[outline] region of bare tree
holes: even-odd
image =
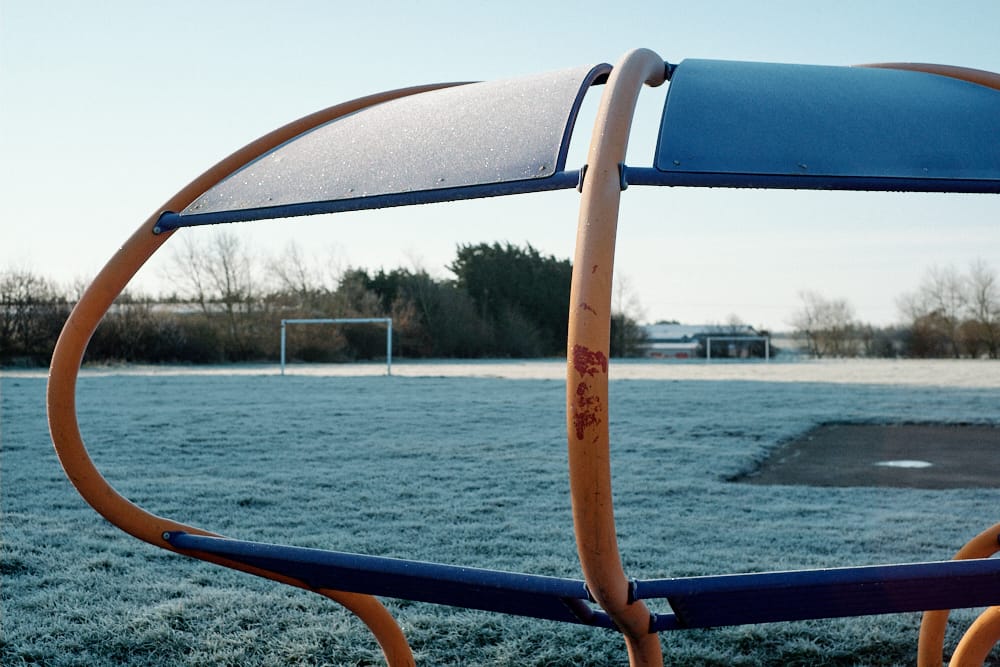
[[[975,347],[975,357],[982,348],[990,358],[996,359],[1000,350],[1000,284],[995,271],[980,258],[971,263],[966,283],[968,303],[968,323],[966,339],[968,344]]]
[[[634,288],[631,277],[621,272],[616,272],[613,281],[612,306],[612,313],[624,315],[636,321],[644,319],[645,311]]]
[[[296,294],[306,294],[320,284],[312,268],[307,261],[301,248],[296,242],[290,241],[284,248],[281,254],[270,258],[267,263],[268,272],[275,278],[279,289]]]
[[[193,299],[200,307],[204,314],[210,314],[209,303],[212,299],[209,289],[206,271],[204,267],[207,261],[204,250],[195,242],[193,235],[185,234],[181,237],[181,243],[175,245],[171,259],[171,265],[168,271],[169,280],[178,286],[183,297]]]
[[[645,348],[646,336],[644,329],[639,325],[639,321],[644,318],[644,310],[628,275],[621,273],[615,273],[612,296],[611,351],[612,356],[621,357],[632,357],[641,356]]]
[[[995,314],[997,309],[997,283],[995,275],[983,261],[973,262],[969,275],[963,275],[954,267],[931,267],[925,274],[916,292],[902,295],[897,304],[912,326],[914,353],[919,356],[950,356],[958,359],[966,351],[972,356],[978,356],[982,344],[990,351],[990,339],[995,352],[997,344],[997,318]]]
[[[48,363],[55,342],[64,321],[69,312],[69,305],[54,284],[29,270],[17,269],[8,269],[0,272],[0,362],[23,361],[34,363]]]
[[[288,243],[280,254],[269,258],[266,268],[281,305],[297,310],[304,316],[325,316],[330,314],[334,306],[336,287],[342,280],[343,274],[335,257],[323,262],[314,256],[307,256],[298,243],[293,241]]]
[[[924,298],[925,313],[934,314],[949,342],[954,358],[961,356],[961,325],[968,303],[965,280],[954,267],[933,267],[927,272],[919,290]]]
[[[253,313],[257,306],[257,291],[253,267],[253,260],[248,247],[236,234],[230,231],[220,231],[209,237],[204,245],[198,245],[191,236],[186,235],[173,258],[173,271],[176,275],[175,281],[187,290],[188,295],[196,301],[206,316],[220,314],[224,317],[228,356],[241,360],[249,348],[253,329]]]
[[[725,324],[719,326],[727,335],[737,335],[746,333],[748,326],[739,315],[735,313],[731,313],[726,319]]]
[[[855,320],[853,308],[846,299],[828,299],[814,291],[805,291],[800,293],[802,307],[796,314],[792,323],[796,330],[806,338],[810,354],[818,358],[826,356],[841,357],[858,355],[859,343],[857,333],[858,326]]]

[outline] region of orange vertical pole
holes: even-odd
[[[163,537],[165,531],[181,531],[197,534],[210,534],[205,531],[154,515],[133,504],[118,493],[99,472],[89,455],[80,433],[75,403],[78,372],[90,339],[104,315],[135,274],[172,234],[154,234],[153,230],[163,212],[180,212],[199,196],[229,174],[269,150],[318,125],[381,102],[454,84],[437,84],[385,92],[327,108],[288,124],[254,141],[211,168],[183,189],[137,229],[100,272],[71,312],[54,349],[47,388],[47,403],[50,432],[55,448],[66,473],[83,498],[106,519],[135,537],[165,549],[176,551]],[[375,597],[324,589],[317,592],[341,603],[359,617],[375,635],[389,664],[403,666],[415,664],[412,653],[399,627],[383,605]],[[279,574],[220,558],[195,553],[188,555],[299,587],[310,588],[301,582]]]
[[[665,80],[665,62],[650,50],[636,50],[625,55],[610,74],[595,122],[583,181],[570,302],[567,381],[567,418],[570,484],[576,543],[585,580],[594,599],[605,609],[625,636],[630,662],[634,666],[661,666],[663,658],[658,636],[650,631],[651,615],[644,602],[629,600],[629,584],[621,563],[614,520],[610,470],[610,449],[608,425],[608,367],[613,266],[621,186],[620,168],[623,164],[636,101],[643,84],[658,86]]]

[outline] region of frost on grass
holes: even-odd
[[[566,466],[564,362],[471,365],[400,365],[394,378],[321,374],[278,376],[268,373],[84,373],[78,399],[82,430],[96,462],[120,492],[151,511],[239,538],[579,578],[571,524]],[[640,578],[947,559],[968,538],[995,522],[1000,492],[989,489],[880,489],[737,485],[725,480],[765,459],[777,445],[826,421],[1000,423],[1000,374],[993,364],[641,365],[611,363],[610,418],[617,522],[627,574]],[[8,375],[0,378],[0,599],[3,627],[0,663],[62,665],[381,665],[380,650],[360,622],[319,596],[173,555],[125,536],[88,509],[63,475],[48,438],[44,409],[44,376]],[[625,663],[623,643],[613,632],[403,601],[388,601],[422,665],[601,665]],[[738,665],[912,665],[919,615],[907,614],[662,634],[669,664]],[[975,612],[958,612],[948,634],[951,647]]]

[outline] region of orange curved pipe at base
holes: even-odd
[[[163,212],[180,212],[199,196],[235,170],[273,148],[316,126],[375,104],[418,93],[459,84],[434,84],[379,93],[324,109],[292,122],[254,141],[206,171],[179,192],[136,230],[102,269],[71,312],[54,349],[47,386],[47,411],[51,438],[65,472],[83,498],[106,519],[130,535],[159,547],[305,589],[314,590],[301,581],[266,570],[250,567],[227,559],[176,549],[163,539],[164,532],[179,531],[203,535],[212,533],[151,514],[122,497],[97,470],[83,442],[76,411],[76,386],[80,367],[88,344],[98,325],[114,301],[149,258],[171,237],[173,232],[154,234],[153,230]],[[319,588],[316,592],[340,603],[361,619],[375,636],[389,665],[403,667],[415,664],[412,652],[398,625],[382,604],[372,596]]]
[[[924,612],[921,623],[918,642],[918,667],[941,667],[945,632],[950,610],[933,610]],[[973,538],[956,553],[952,560],[987,558],[1000,550],[1000,523],[998,523]],[[974,640],[978,648],[984,640],[983,632],[987,636],[998,627],[984,620],[983,627],[977,627],[978,620],[967,633],[971,633],[976,628],[975,634],[978,638]],[[990,648],[1000,638],[1000,634],[993,633]],[[965,663],[968,664],[982,664],[982,660],[978,663]]]
[[[1000,639],[1000,607],[994,606],[986,609],[969,628],[958,645],[949,664],[950,667],[978,667],[984,664],[991,650]]]
[[[583,183],[571,290],[567,360],[567,424],[571,499],[577,548],[589,592],[624,634],[631,666],[657,667],[664,663],[658,635],[650,631],[651,614],[643,602],[629,600],[629,583],[622,566],[615,529],[610,469],[610,445],[608,427],[608,367],[612,278],[621,184],[620,166],[623,162],[636,101],[643,84],[657,86],[665,80],[665,62],[653,51],[639,50],[627,53],[613,69],[606,84],[594,126]]]

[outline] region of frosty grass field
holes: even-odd
[[[381,366],[293,367],[285,378],[272,367],[87,369],[81,377],[78,401],[82,430],[98,466],[123,494],[149,510],[238,538],[579,578],[571,524],[565,454],[563,362],[397,363],[390,379]],[[726,480],[763,460],[771,449],[824,421],[1000,423],[1000,365],[995,362],[862,362],[611,364],[611,427],[618,526],[627,573],[640,578],[948,559],[971,536],[1000,520],[1000,491],[994,489],[930,490],[742,485]],[[64,476],[49,441],[44,409],[45,373],[7,372],[0,379],[0,488],[2,492],[2,665],[381,665],[381,653],[362,625],[333,603],[309,593],[170,554],[125,536],[87,507]],[[661,634],[668,665],[913,665],[919,614],[906,614]],[[626,663],[623,643],[613,632],[389,599],[421,665],[601,665]],[[948,647],[975,616],[973,612],[953,613]]]

